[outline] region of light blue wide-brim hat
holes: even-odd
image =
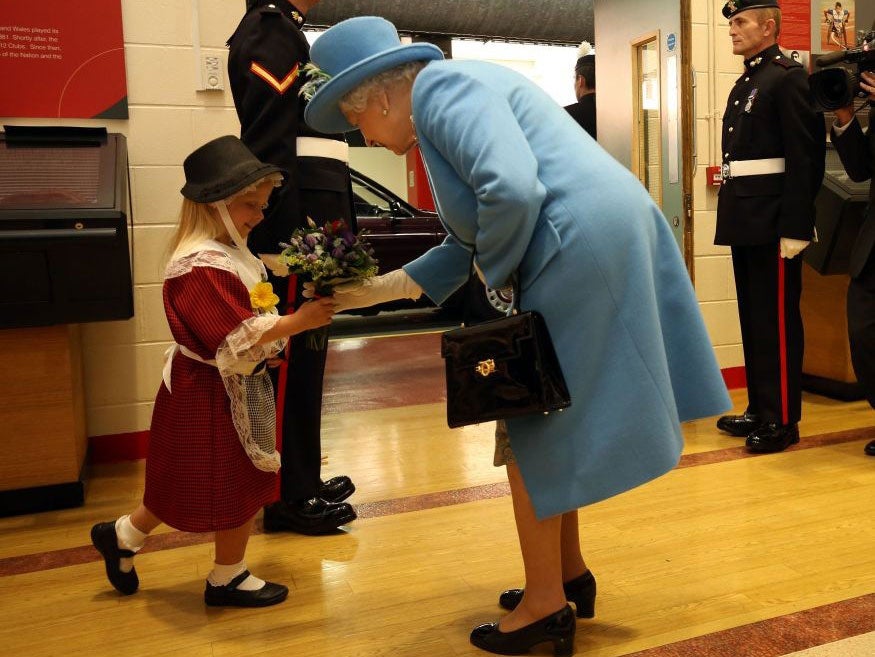
[[[307,105],[305,111],[305,121],[315,130],[328,134],[347,132],[355,130],[340,111],[338,103],[348,93],[367,80],[380,73],[409,62],[438,60],[444,58],[441,49],[431,43],[417,43],[402,45],[395,26],[384,18],[373,16],[363,16],[345,20],[331,27],[316,39],[311,49],[311,62],[330,78],[319,87]]]

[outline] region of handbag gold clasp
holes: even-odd
[[[480,363],[475,367],[475,371],[483,377],[487,377],[492,374],[496,371],[495,363],[493,359],[489,359],[478,362]]]

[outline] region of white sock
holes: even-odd
[[[126,515],[121,517],[116,521],[115,526],[118,547],[136,552],[141,549],[147,536],[148,535],[134,527],[130,519],[130,515]],[[133,567],[133,558],[120,558],[120,570],[126,573],[131,571]]]
[[[247,570],[245,560],[235,564],[229,565],[225,565],[214,563],[214,567],[206,580],[213,586],[223,586],[228,584],[236,577]],[[249,591],[259,590],[264,587],[265,581],[258,578],[250,574],[245,580],[236,586],[236,590]]]

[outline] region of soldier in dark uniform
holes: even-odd
[[[778,452],[799,441],[798,424],[801,414],[801,373],[803,349],[803,330],[799,304],[801,292],[801,258],[797,257],[814,235],[814,200],[822,181],[825,159],[825,131],[823,120],[812,108],[806,70],[797,61],[783,56],[777,44],[781,18],[778,2],[736,0],[726,3],[722,12],[729,20],[734,54],[744,56],[745,70],[730,93],[723,121],[722,143],[723,181],[719,194],[715,243],[731,247],[747,379],[748,407],[743,415],[722,416],[717,428],[736,436],[745,436],[748,449],[755,452]]]
[[[579,49],[579,56],[575,66],[575,93],[578,101],[565,107],[566,111],[595,139],[597,138],[596,109],[595,55],[591,53],[591,45],[587,42],[583,42]]]
[[[348,163],[348,146],[341,135],[329,136],[314,132],[303,121],[304,100],[297,95],[306,78],[302,70],[309,60],[309,45],[302,31],[306,13],[319,0],[261,0],[248,0],[246,13],[229,41],[229,79],[241,128],[241,140],[262,160],[282,167],[289,172],[289,183],[272,195],[264,220],[249,236],[249,248],[256,253],[277,254],[280,242],[287,242],[293,230],[305,224],[308,216],[318,223],[341,218],[356,230]],[[287,364],[273,370],[282,443],[281,500],[265,508],[264,525],[267,531],[287,530],[305,534],[326,534],[357,518],[353,506],[343,501],[356,490],[349,477],[341,476],[324,481],[320,478],[322,389],[327,349],[314,350],[307,347],[304,333],[290,340]],[[283,309],[292,310],[303,300],[295,278],[270,278]]]
[[[850,280],[847,298],[848,326],[852,361],[856,375],[863,387],[870,405],[875,409],[875,186],[870,184],[868,211],[850,257],[849,270]],[[832,129],[832,141],[850,178],[855,181],[871,180],[875,174],[875,138],[870,109],[868,131],[864,132],[851,107],[835,109],[836,122]],[[875,72],[866,72],[861,75],[861,88],[869,94],[870,106],[875,103]],[[875,457],[875,439],[866,445],[865,453]]]

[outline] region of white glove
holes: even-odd
[[[791,259],[796,256],[810,244],[810,241],[782,237],[780,240],[780,255],[782,258]]]
[[[383,275],[337,285],[334,289],[335,312],[340,312],[353,308],[361,308],[404,298],[417,299],[422,295],[423,289],[402,269],[398,269]]]

